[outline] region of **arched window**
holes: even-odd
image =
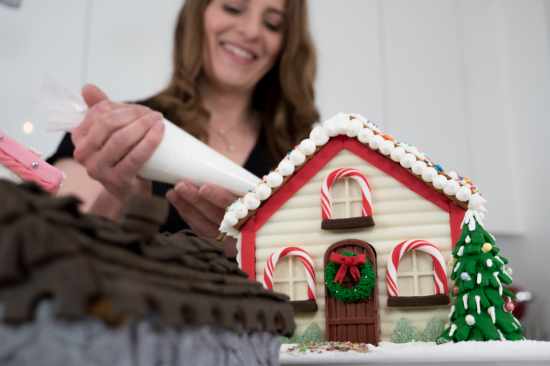
[[[388,294],[388,306],[417,306],[444,305],[449,303],[447,275],[445,261],[443,256],[436,245],[425,240],[408,240],[400,243],[393,249],[388,259],[386,278],[386,282]],[[400,264],[403,264],[399,270]]]
[[[304,250],[297,247],[287,247],[273,253],[269,256],[264,269],[264,276],[263,283],[266,288],[288,295],[296,312],[313,312],[317,311],[316,295],[316,276],[313,258]],[[277,268],[277,276],[274,275]]]
[[[363,173],[356,169],[350,168],[341,168],[333,171],[324,179],[321,191],[321,205],[322,229],[329,230],[347,229],[369,227],[374,225],[372,203],[372,198],[371,189],[367,179]],[[344,212],[344,217],[337,218],[334,211]],[[343,180],[344,184],[339,187],[334,187],[338,180]],[[334,192],[334,198],[331,192],[333,188],[339,188],[339,192]],[[358,206],[360,213],[353,212],[354,206]],[[349,181],[357,183],[352,186]]]

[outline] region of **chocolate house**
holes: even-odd
[[[13,340],[0,343],[0,365],[19,365],[39,356],[41,365],[82,364],[148,364],[169,359],[175,364],[272,365],[278,362],[279,336],[290,335],[294,329],[293,311],[286,296],[267,291],[258,282],[251,282],[236,264],[224,257],[222,248],[217,244],[185,232],[169,235],[155,234],[167,211],[166,202],[134,198],[120,224],[79,212],[77,199],[72,197],[54,198],[34,186],[20,186],[4,181],[0,181],[0,273],[0,338]]]

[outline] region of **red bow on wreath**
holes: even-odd
[[[334,278],[334,282],[337,283],[342,284],[349,267],[349,271],[355,282],[359,281],[360,277],[360,271],[358,266],[365,264],[366,260],[365,254],[356,255],[352,256],[344,256],[334,252],[332,252],[329,259],[332,262],[340,265],[339,269]]]

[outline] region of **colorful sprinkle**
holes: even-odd
[[[287,352],[292,353],[304,353],[308,352],[313,353],[321,353],[329,351],[348,352],[350,351],[362,353],[367,353],[369,350],[369,345],[366,343],[338,342],[307,342],[301,343],[289,347]]]

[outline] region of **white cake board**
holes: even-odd
[[[517,342],[503,341],[493,341],[489,342],[467,342],[438,345],[422,342],[403,344],[398,344],[382,342],[379,347],[373,347],[366,353],[333,351],[320,353],[308,352],[303,353],[295,351],[287,352],[288,345],[283,345],[280,356],[280,363],[285,366],[302,365],[319,365],[328,366],[363,365],[367,366],[386,365],[424,365],[428,364],[449,366],[470,365],[529,366],[550,365],[550,342],[534,341],[521,341]]]

